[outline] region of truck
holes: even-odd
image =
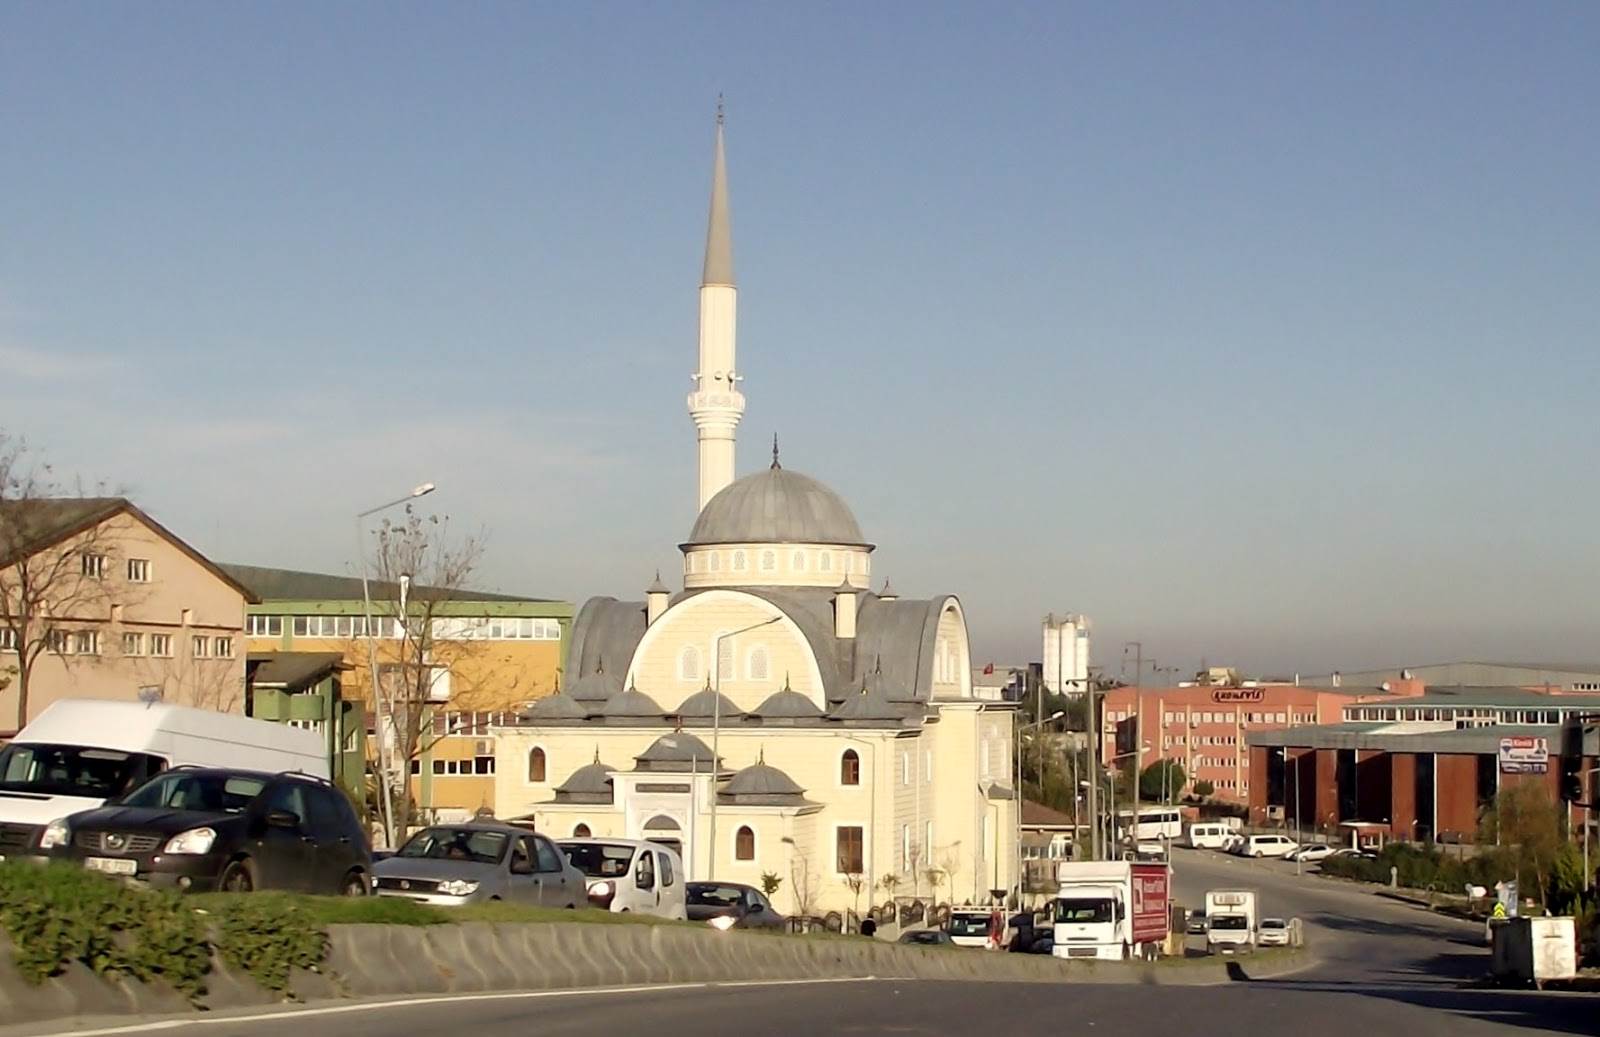
[[[1053,903],[1053,954],[1060,958],[1121,960],[1139,954],[1152,957],[1170,932],[1171,872],[1168,864],[1121,861],[1064,861],[1057,868],[1058,891]]]
[[[40,858],[39,835],[53,822],[122,797],[165,769],[182,765],[244,768],[272,773],[294,771],[321,778],[329,777],[329,756],[322,736],[315,732],[238,715],[169,704],[78,699],[64,699],[51,704],[0,751],[0,858]]]
[[[1205,911],[1208,919],[1207,936],[1207,949],[1211,952],[1231,953],[1250,950],[1254,947],[1258,916],[1258,899],[1255,890],[1210,890],[1205,895]]]

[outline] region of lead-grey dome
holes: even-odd
[[[807,543],[867,546],[853,513],[841,497],[822,483],[803,474],[776,466],[739,479],[718,492],[703,508],[684,546],[738,543]]]

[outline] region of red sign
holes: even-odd
[[[1225,689],[1213,691],[1211,696],[1213,701],[1217,703],[1258,703],[1264,700],[1264,690],[1257,688],[1243,688],[1239,689]]]
[[[1134,863],[1131,876],[1133,911],[1133,939],[1135,943],[1153,943],[1165,939],[1169,930],[1170,891],[1170,871],[1166,864]]]

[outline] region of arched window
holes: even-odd
[[[544,783],[546,779],[547,768],[545,751],[539,747],[535,747],[529,751],[528,762],[528,782],[533,783]]]
[[[732,567],[734,571],[739,572],[745,571],[747,565],[745,552],[741,550],[733,552],[733,563]]]
[[[768,550],[762,552],[760,560],[760,567],[762,572],[774,572],[776,569],[776,555],[774,551]]]
[[[854,749],[846,749],[841,757],[840,774],[840,784],[847,786],[860,786],[860,757]]]
[[[791,565],[792,569],[797,572],[803,572],[806,568],[806,560],[804,552],[798,550],[793,553]]]
[[[716,680],[734,679],[736,675],[734,663],[734,638],[718,636],[717,643]]]
[[[741,826],[737,831],[735,837],[735,859],[739,861],[753,861],[755,857],[755,836],[753,830],[748,826]]]
[[[572,838],[589,838],[591,835],[590,827],[583,823],[579,823],[573,828]]]
[[[701,680],[700,654],[697,648],[691,645],[684,647],[680,655],[679,664],[679,676],[681,680],[694,682]]]
[[[747,665],[748,678],[753,681],[766,681],[769,677],[769,659],[767,649],[763,646],[758,646],[750,650]]]

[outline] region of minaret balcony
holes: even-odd
[[[745,396],[736,389],[723,388],[689,393],[687,399],[688,409],[693,413],[703,413],[724,412],[741,415],[745,409]]]

